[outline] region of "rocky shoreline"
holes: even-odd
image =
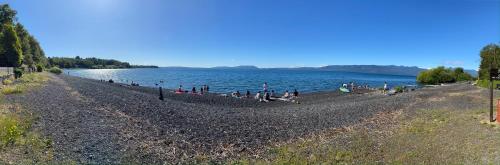
[[[300,96],[300,104],[278,101],[267,103],[260,103],[252,99],[238,99],[213,95],[200,96],[186,95],[177,95],[171,92],[165,92],[165,101],[158,100],[157,89],[142,87],[134,87],[63,75],[59,76],[52,75],[49,83],[43,88],[26,94],[9,96],[5,99],[15,103],[19,103],[40,117],[34,126],[54,141],[55,157],[56,161],[72,160],[81,163],[111,164],[132,162],[152,164],[204,161],[221,162],[243,156],[261,157],[265,156],[265,151],[274,144],[299,138],[309,134],[335,128],[339,128],[355,124],[378,113],[390,112],[407,108],[411,104],[428,97],[438,96],[454,90],[469,90],[476,87],[463,84],[419,90],[394,96],[383,95],[378,92],[364,92],[360,94],[341,94],[337,92],[326,92],[307,94]]]

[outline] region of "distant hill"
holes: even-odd
[[[328,65],[330,66],[319,67],[318,70],[333,71],[353,72],[364,73],[382,74],[397,75],[403,75],[414,76],[418,75],[418,73],[426,69],[424,69],[416,67],[400,66],[390,65],[385,66],[377,65]]]
[[[464,72],[468,73],[474,77],[478,77],[478,71],[474,70],[464,70]]]
[[[212,67],[212,69],[251,69],[256,70],[254,69],[259,69],[258,67],[250,65],[243,65],[239,66],[230,67],[226,66],[222,66]]]

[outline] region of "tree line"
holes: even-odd
[[[418,76],[417,77],[417,81],[424,84],[434,84],[447,83],[451,83],[463,81],[469,81],[473,79],[473,77],[469,74],[465,72],[463,68],[457,67],[459,68],[446,68],[443,66],[439,66],[439,67],[427,70],[420,72]]]
[[[89,58],[82,58],[78,56],[74,57],[76,58],[60,57],[49,57],[48,60],[50,65],[52,66],[56,66],[60,68],[77,68],[98,69],[109,69],[130,68],[157,68],[157,66],[134,65],[131,65],[127,62],[122,62],[117,60],[109,59],[101,59],[93,57]]]
[[[455,69],[454,71],[450,68],[439,67],[425,71],[422,71],[417,77],[417,81],[421,83],[428,84],[450,83],[451,82],[472,80],[473,77],[465,73],[463,73],[463,69],[459,68]],[[480,86],[487,86],[487,81],[489,81],[490,72],[490,68],[494,68],[499,69],[500,67],[500,45],[492,43],[485,46],[481,49],[479,53],[480,59],[480,64],[478,74],[478,84],[483,84]]]
[[[8,4],[0,5],[0,67],[18,67],[25,66],[30,68],[34,68],[38,66],[43,67],[48,65],[47,59],[44,52],[36,38],[28,32],[20,22],[18,22],[16,17],[17,11],[13,10]]]

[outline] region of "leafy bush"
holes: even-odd
[[[464,72],[462,68],[457,68],[454,70],[441,66],[439,67],[420,72],[418,76],[417,75],[417,80],[419,83],[426,84],[434,84],[447,83],[451,83],[459,81],[468,81],[473,79],[472,76],[467,73]]]
[[[43,72],[44,68],[42,65],[38,64],[37,66],[36,64],[36,71],[39,72]]]
[[[48,71],[55,74],[61,74],[62,72],[63,71],[59,68],[57,67],[53,67]]]
[[[23,127],[18,117],[13,115],[4,115],[0,116],[0,142],[1,142],[0,146],[5,146],[11,144],[12,144],[17,141],[16,140],[20,138],[22,134],[23,131],[24,133]]]
[[[16,79],[22,77],[22,76],[24,72],[24,70],[20,68],[16,68],[15,70],[14,68],[14,75]]]
[[[397,93],[402,93],[404,89],[403,88],[402,86],[398,86],[394,88]]]

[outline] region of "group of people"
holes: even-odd
[[[191,92],[191,94],[202,94],[208,93],[210,88],[208,85],[204,85],[200,87],[199,92],[199,93],[197,91],[196,87],[192,87]],[[187,90],[183,90],[183,86],[181,84],[178,89],[174,92],[179,93],[188,93],[188,91]]]
[[[284,94],[280,97],[277,96],[275,91],[273,90],[269,91],[269,88],[267,83],[266,81],[263,85],[263,93],[262,91],[258,91],[254,97],[252,97],[260,102],[267,102],[272,101],[277,99],[280,100],[288,101],[288,100],[296,98],[299,96],[299,93],[296,88],[292,94],[291,95],[287,89]],[[247,90],[245,96],[242,96],[240,92],[238,91],[233,92],[231,95],[232,97],[239,98],[251,98],[252,96],[249,90]]]
[[[370,86],[368,84],[362,85],[360,85],[356,86],[354,82],[349,82],[348,84],[344,84],[341,86],[347,89],[349,89],[349,91],[354,92],[356,91],[354,90],[361,89],[370,89]]]
[[[134,81],[132,81],[131,84],[131,86],[141,86],[137,83],[134,83]]]

